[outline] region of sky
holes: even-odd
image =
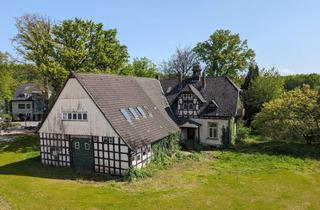
[[[256,60],[259,66],[267,68],[275,67],[283,74],[314,73],[320,73],[320,61],[319,57],[320,41],[320,0],[201,0],[126,0],[41,0],[5,0],[0,3],[0,51],[7,51],[15,56],[15,51],[10,40],[16,35],[15,22],[15,17],[33,13],[44,15],[58,22],[67,19],[78,17],[104,23],[105,29],[116,28],[118,32],[118,38],[122,44],[126,44],[131,58],[146,56],[158,64],[167,59],[172,55],[177,47],[194,47],[198,42],[205,41],[216,29],[228,29],[235,33],[239,33],[241,38],[248,40],[248,44],[256,53]]]

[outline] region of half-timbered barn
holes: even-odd
[[[193,69],[193,74],[191,77],[183,78],[180,74],[178,78],[162,80],[161,82],[163,90],[165,94],[173,112],[177,119],[178,124],[181,129],[181,141],[186,144],[191,143],[198,143],[206,145],[221,146],[223,133],[224,131],[232,131],[232,133],[228,132],[228,135],[236,136],[237,125],[238,119],[242,116],[243,110],[240,98],[240,90],[228,77],[206,77],[205,71],[201,76],[201,70],[199,65],[195,65]],[[233,128],[229,129],[231,125]]]
[[[39,129],[41,157],[42,163],[47,165],[72,167],[80,171],[91,171],[116,175],[123,175],[130,166],[141,168],[151,160],[152,156],[151,145],[172,133],[178,132],[179,128],[170,116],[170,108],[162,90],[160,82],[155,79],[99,74],[72,73],[69,77]]]

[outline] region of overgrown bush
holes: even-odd
[[[243,121],[240,121],[238,125],[239,126],[238,128],[237,139],[239,142],[249,137],[250,135],[250,128],[246,127]]]
[[[178,162],[184,160],[200,160],[200,154],[195,152],[187,154],[182,152],[179,143],[179,138],[178,133],[174,133],[156,143],[152,145],[152,149],[153,155],[152,160],[145,168],[139,169],[132,167],[128,170],[125,176],[125,180],[132,181],[153,176],[157,171],[161,170],[166,169],[172,165],[173,163]]]

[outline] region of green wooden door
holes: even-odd
[[[73,152],[73,166],[76,170],[77,171],[92,171],[93,169],[93,151],[92,144],[90,138],[73,138],[73,144],[72,148]]]

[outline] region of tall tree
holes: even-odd
[[[303,139],[308,144],[320,139],[320,98],[318,92],[312,89],[308,86],[304,86],[285,93],[278,98],[264,104],[261,112],[257,114],[253,123],[254,127],[264,135],[276,139],[285,139],[292,140]]]
[[[91,21],[82,20],[78,18],[72,20],[65,20],[59,25],[55,25],[52,31],[54,39],[55,59],[63,68],[69,71],[79,71],[83,72],[92,71],[116,72],[128,62],[128,56],[127,47],[120,44],[119,40],[116,37],[117,33],[116,29],[104,30],[102,23],[95,23]]]
[[[43,93],[47,100],[49,96],[49,91],[50,81],[55,81],[52,85],[61,83],[62,78],[64,78],[67,72],[61,68],[55,68],[59,65],[55,61],[53,57],[54,53],[54,49],[52,35],[52,29],[53,25],[51,20],[46,17],[34,14],[29,14],[15,19],[16,21],[17,35],[13,38],[13,42],[16,50],[22,57],[25,61],[31,63],[35,64],[37,72],[36,77],[40,82]]]
[[[198,59],[197,56],[194,51],[189,47],[181,48],[177,47],[176,50],[175,54],[172,55],[168,61],[164,61],[162,65],[162,71],[163,71],[167,74],[171,75],[175,75],[180,73],[183,77],[189,76],[192,72],[192,69],[194,65],[198,63]]]
[[[247,46],[247,40],[241,41],[239,34],[234,34],[229,30],[218,30],[211,35],[210,35],[209,39],[203,42],[198,43],[194,49],[201,61],[203,61],[206,65],[206,69],[209,75],[214,76],[227,76],[233,79],[238,78],[240,73],[244,72],[248,67],[250,63],[254,60],[255,56],[255,52]]]
[[[283,80],[280,76],[278,72],[273,68],[269,70],[262,69],[259,76],[254,78],[248,88],[248,89],[244,91],[244,103],[246,108],[245,113],[244,119],[246,120],[246,126],[250,126],[253,119],[256,114],[260,112],[263,104],[271,100],[276,98],[284,92],[283,85]]]
[[[128,59],[128,55],[126,46],[120,44],[116,37],[116,29],[106,30],[103,29],[103,24],[79,19],[70,20],[66,20],[59,24],[54,24],[47,18],[37,15],[26,15],[16,19],[16,26],[18,30],[17,35],[13,39],[16,49],[26,61],[36,64],[38,75],[37,76],[42,82],[46,96],[49,91],[49,81],[56,91],[60,88],[63,82],[70,71],[75,71],[116,72],[126,64]]]
[[[249,66],[248,72],[242,85],[241,84],[241,89],[243,90],[247,90],[250,86],[255,78],[259,77],[259,68],[257,64],[255,63],[251,63]]]
[[[8,53],[4,53],[0,52],[0,109],[5,109],[3,110],[8,111],[8,104],[9,102],[12,98],[13,91],[17,84],[17,80],[13,76],[12,72],[14,65],[10,60],[10,56]]]

